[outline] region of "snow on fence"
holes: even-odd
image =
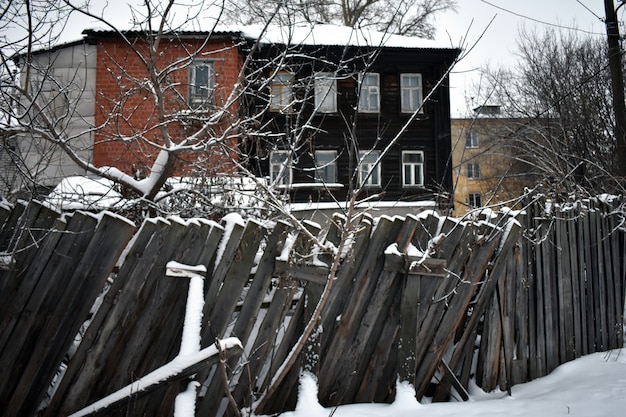
[[[200,219],[163,218],[147,220],[138,228],[123,218],[106,213],[97,215],[79,212],[61,215],[35,202],[0,207],[0,373],[0,414],[7,416],[66,416],[93,404],[173,361],[179,353],[189,281],[165,276],[169,261],[206,267],[201,344],[202,350],[227,337],[236,337],[245,349],[195,363],[184,371],[118,402],[105,415],[172,415],[176,396],[186,389],[191,374],[201,383],[196,404],[197,416],[230,416],[233,408],[250,407],[266,389],[313,312],[328,276],[330,256],[317,251],[309,240],[282,221],[270,226],[229,216],[220,224]],[[525,214],[501,213],[468,221],[429,215],[375,219],[364,214],[345,254],[316,330],[301,355],[299,364],[257,413],[276,413],[295,406],[299,373],[303,369],[317,374],[319,401],[325,405],[392,400],[397,378],[413,382],[418,398],[448,399],[451,394],[464,399],[471,377],[485,390],[501,389],[545,375],[560,364],[585,354],[622,346],[625,258],[624,234],[619,228],[624,215],[614,210],[620,202],[593,201],[562,208],[538,200],[527,207]],[[338,228],[305,223],[308,231],[337,245]]]

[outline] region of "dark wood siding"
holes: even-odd
[[[338,73],[337,90],[338,112],[314,115],[309,124],[319,129],[303,129],[303,119],[310,115],[313,105],[312,74],[318,71],[331,71],[328,61],[336,60],[344,53],[343,49],[329,48],[322,50],[318,49],[309,53],[324,56],[325,60],[303,59],[290,65],[290,69],[295,72],[296,82],[294,90],[301,102],[294,111],[304,109],[302,113],[289,115],[267,112],[265,121],[274,133],[283,132],[285,137],[263,142],[264,154],[271,148],[285,149],[289,140],[299,133],[302,139],[297,150],[297,164],[293,172],[293,184],[301,184],[291,190],[292,201],[327,201],[332,198],[328,191],[306,186],[314,181],[313,158],[315,149],[336,150],[339,156],[337,162],[338,181],[344,185],[341,189],[332,189],[333,197],[343,201],[349,189],[348,185],[353,178],[358,150],[384,149],[408,121],[411,115],[401,112],[400,75],[404,73],[419,73],[422,77],[422,92],[423,98],[432,90],[459,51],[453,50],[388,48],[381,51],[374,63],[367,71],[380,74],[380,113],[356,113],[357,99],[357,75],[362,69],[362,59],[347,61],[342,72]],[[365,193],[372,194],[384,192],[384,200],[407,200],[433,199],[436,192],[450,190],[452,181],[449,167],[450,151],[450,116],[448,84],[446,80],[397,142],[381,164],[382,187],[366,189]],[[418,150],[424,152],[424,165],[425,187],[402,188],[402,150]],[[269,175],[269,165],[267,159],[253,157],[259,175]],[[265,62],[278,52],[276,48],[268,48],[258,53],[261,60]],[[354,50],[342,55],[350,57],[362,56],[363,50]],[[253,100],[258,107],[263,95],[258,95]]]

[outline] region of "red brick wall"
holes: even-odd
[[[149,74],[147,65],[151,65],[150,54],[145,44],[138,42],[131,48],[119,39],[102,39],[97,46],[96,101],[96,124],[99,128],[95,131],[94,163],[98,166],[114,166],[129,174],[141,177],[146,174],[158,151],[158,145],[163,145],[166,136],[176,143],[198,131],[200,124],[190,124],[189,120],[167,115],[186,108],[186,98],[188,94],[188,65],[190,61],[189,52],[199,52],[198,58],[214,60],[216,83],[216,107],[222,107],[237,80],[242,61],[237,48],[231,41],[212,41],[203,46],[203,40],[161,41],[157,59],[153,60],[157,70],[168,73],[163,92],[164,114],[159,114],[152,88],[148,82]],[[203,170],[205,174],[233,172],[233,165],[218,145],[199,151],[179,153],[176,175],[196,175]],[[229,116],[204,137],[213,137],[221,135],[224,126],[231,126],[239,111],[236,102],[227,109]],[[231,150],[236,148],[236,139],[230,139],[226,144]],[[166,68],[176,62],[172,70]]]

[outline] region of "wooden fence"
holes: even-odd
[[[232,402],[239,408],[250,407],[268,387],[316,307],[327,280],[331,256],[318,251],[306,237],[281,221],[270,226],[251,220],[247,222],[169,219],[148,219],[138,228],[123,218],[106,213],[96,216],[86,213],[61,214],[32,202],[0,209],[0,250],[3,254],[0,275],[0,410],[4,416],[68,416],[171,361],[179,351],[188,285],[187,281],[165,276],[167,261],[207,266],[201,347],[235,335],[245,346],[240,356],[222,357],[223,365],[209,360],[145,393],[139,393],[105,415],[172,415],[174,397],[185,387],[191,372],[203,383],[197,399],[197,416],[233,415]],[[414,383],[417,398],[449,399],[450,394],[464,399],[471,378],[488,391],[544,376],[560,364],[585,354],[621,346],[624,299],[625,249],[619,202],[588,201],[564,209],[536,200],[522,214],[484,215],[472,222],[430,215],[375,219],[362,215],[341,264],[316,329],[293,370],[257,413],[277,413],[295,406],[299,374],[303,368],[317,374],[320,402],[325,405],[393,400],[397,378]],[[337,246],[341,229],[303,223],[311,233]]]

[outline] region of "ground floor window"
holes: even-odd
[[[473,208],[482,207],[482,198],[480,193],[470,193],[468,196],[468,205]]]
[[[409,187],[424,186],[424,156],[422,151],[402,151],[402,181],[404,187]]]
[[[360,159],[359,170],[359,184],[368,187],[380,187],[382,183],[381,180],[381,171],[380,164],[376,163],[380,155],[380,151],[360,151],[359,154]]]

